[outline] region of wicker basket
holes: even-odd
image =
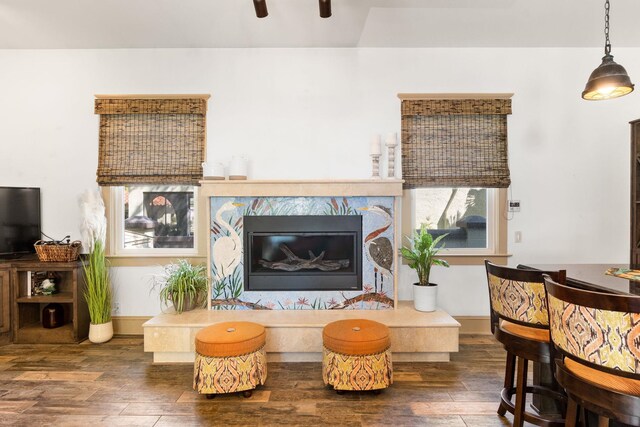
[[[39,240],[34,245],[37,254],[40,261],[45,262],[67,262],[74,261],[78,259],[81,247],[81,241],[74,241],[68,244],[61,244]]]

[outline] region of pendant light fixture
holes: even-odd
[[[332,14],[331,9],[331,0],[319,0],[319,13],[321,18],[327,18],[331,17]]]
[[[585,89],[582,93],[582,98],[586,100],[603,100],[615,98],[625,95],[633,91],[634,87],[624,67],[614,62],[611,52],[611,46],[609,38],[609,15],[610,5],[609,0],[605,0],[605,55],[602,59],[602,63],[592,72],[586,85]]]
[[[264,18],[268,16],[268,12],[266,2],[266,0],[253,0],[256,16],[259,18]],[[321,18],[328,18],[332,16],[331,5],[331,0],[319,0],[319,13]]]
[[[268,11],[267,9],[266,0],[253,0],[255,10],[257,18],[264,18],[268,16]]]

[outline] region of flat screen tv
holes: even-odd
[[[40,188],[12,187],[0,187],[0,257],[12,257],[35,252],[34,243],[41,238]]]

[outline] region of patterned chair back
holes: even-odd
[[[548,299],[551,341],[560,353],[588,366],[621,376],[640,379],[640,296],[621,295],[589,291],[559,284],[550,277],[546,275],[545,282]]]
[[[535,270],[519,269],[499,266],[485,260],[489,291],[492,322],[492,333],[496,322],[501,319],[526,326],[547,329],[549,324],[546,298],[543,278],[543,274],[551,274],[557,281],[564,282],[566,275],[565,271],[547,272]]]

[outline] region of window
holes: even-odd
[[[506,190],[489,188],[419,188],[403,191],[403,235],[409,235],[424,225],[434,237],[447,234],[443,241],[445,248],[440,254],[445,258],[454,257],[453,261],[468,264],[481,263],[485,258],[506,257],[506,217],[503,215],[506,197]]]
[[[128,185],[126,186],[111,187],[110,205],[111,255],[183,256],[198,255],[196,187],[183,185]]]
[[[511,182],[508,162],[507,117],[511,112],[511,94],[399,94],[401,101],[402,149],[403,195],[403,235],[410,235],[424,224],[434,231],[430,233],[435,236],[446,234],[442,255],[461,258],[465,264],[481,263],[486,258],[505,264],[507,219],[504,210],[506,203],[506,189]]]
[[[146,265],[171,261],[176,257],[188,258],[193,262],[201,262],[206,255],[206,203],[197,203],[197,186],[202,176],[202,163],[205,157],[207,94],[186,95],[96,95],[94,112],[100,116],[97,181],[103,188],[103,196],[107,210],[108,230],[107,253],[112,258],[112,265]],[[198,217],[202,220],[198,228]]]

